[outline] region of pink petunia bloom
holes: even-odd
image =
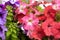
[[[19,12],[19,13],[23,13],[25,15],[27,12],[28,11],[26,7],[27,7],[27,5],[23,3],[24,4],[19,4],[22,5],[18,8]]]
[[[39,21],[38,19],[34,14],[30,13],[30,15],[24,16],[22,19],[24,26],[24,27],[26,30],[33,29],[34,25],[37,25]]]
[[[29,0],[30,3],[29,4],[26,3],[21,0],[20,1],[20,7],[18,8],[19,12],[20,14],[20,12],[24,14],[24,15],[28,12],[29,8],[26,7],[30,7],[31,9],[37,12],[34,8],[31,8],[32,7],[36,6],[37,4],[38,6],[38,3],[34,1],[34,3],[31,3],[33,0]],[[26,1],[27,0],[25,0],[25,1]]]
[[[33,6],[37,5],[37,2],[33,0],[26,0],[28,1],[24,0],[27,2],[29,1],[29,3],[26,3],[21,0],[20,0],[20,4],[26,6],[31,6],[35,5]]]
[[[54,6],[56,6],[56,10],[60,10],[60,0],[52,0],[54,1],[56,5]]]

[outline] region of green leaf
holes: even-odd
[[[45,38],[44,36],[42,40],[48,40],[48,37],[46,35]]]
[[[43,12],[43,10],[40,6],[36,6],[36,9],[41,12]]]
[[[9,12],[8,16],[13,16],[13,14]]]
[[[8,11],[11,10],[12,10],[12,6],[7,5],[6,8]]]
[[[17,38],[16,34],[12,34],[12,36],[13,38]]]
[[[57,13],[55,17],[55,19],[58,23],[60,20],[60,13]]]
[[[11,31],[8,31],[6,34],[7,37],[11,35]]]
[[[28,4],[29,4],[29,0],[21,0],[24,2]]]
[[[8,29],[8,31],[6,33],[6,40],[15,40],[19,39],[17,34],[19,30],[16,29],[18,29],[17,25],[18,24],[14,22],[13,19],[14,18],[13,16],[13,12],[12,8],[13,10],[12,6],[8,6],[10,5],[6,6],[7,11],[8,9],[8,14],[6,20],[7,18],[6,25]]]
[[[12,21],[11,17],[8,17],[7,20]]]

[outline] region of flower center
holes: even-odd
[[[55,16],[55,20],[58,22],[60,22],[60,11],[58,11]]]
[[[48,23],[48,27],[51,27],[50,23],[49,25]]]
[[[0,32],[2,32],[2,28],[0,26]]]
[[[32,20],[28,20],[28,25],[32,25]]]
[[[2,14],[0,14],[0,17],[2,17]]]
[[[32,20],[29,20],[29,22],[32,22]]]

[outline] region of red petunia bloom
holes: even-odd
[[[45,36],[44,31],[43,31],[41,26],[37,25],[35,25],[33,30],[29,30],[28,35],[29,37],[33,39],[34,38],[36,40],[43,40],[41,39]]]
[[[55,37],[53,38],[60,38],[60,22],[55,22],[53,19],[49,18],[44,22],[42,24],[42,28],[47,36],[51,36],[51,35]]]
[[[52,20],[54,19],[48,18],[45,20],[46,21],[42,23],[42,28],[47,36],[53,35],[52,34],[52,32],[51,31],[53,26],[50,24],[55,21]]]
[[[53,9],[52,6],[49,6],[44,9],[44,13],[47,18],[49,17],[54,18],[56,13],[56,10]]]
[[[60,22],[53,22],[52,25],[53,26],[52,31],[54,37],[56,38],[60,38]]]
[[[22,23],[22,20],[21,20],[25,15],[21,13],[19,14],[17,14],[16,17],[19,22]]]
[[[38,14],[38,18],[41,22],[42,21],[46,20],[46,16],[43,14],[39,15]]]
[[[21,17],[22,19],[25,15],[23,13],[19,12],[19,11],[18,7],[15,11],[14,17],[16,21],[17,19],[21,24],[22,22]]]

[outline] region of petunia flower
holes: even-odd
[[[18,1],[14,2],[13,4],[9,1],[5,2],[6,7],[8,5],[9,5],[15,8],[15,7],[19,7],[20,6]]]
[[[56,10],[60,10],[60,0],[52,0],[55,2]]]
[[[42,28],[44,31],[44,32],[46,35],[47,36],[53,35],[51,31],[52,31],[52,26],[53,28],[52,24],[51,26],[52,22],[54,22],[52,18],[49,18],[45,20],[42,24]]]
[[[56,39],[59,39],[60,37],[60,22],[55,22],[53,19],[49,18],[44,22],[42,24],[42,28],[44,31],[47,37],[48,36],[52,36]]]
[[[16,21],[17,19],[19,23],[22,23],[22,19],[25,15],[21,13],[20,14],[16,14],[15,17]]]
[[[28,30],[31,28],[33,29],[34,25],[37,25],[39,21],[38,18],[37,18],[31,13],[30,15],[26,16],[25,15],[22,19],[24,25],[25,23],[24,27],[27,31]]]
[[[1,7],[3,6],[0,6],[0,24],[3,25],[6,23],[6,22],[7,10],[5,10],[2,8]]]
[[[35,25],[33,30],[28,30],[27,35],[28,36],[32,39],[37,40],[42,40],[42,39],[45,35],[43,29],[42,30],[41,26],[37,25],[36,26]]]
[[[0,7],[3,9],[5,9],[5,5],[1,4],[0,3]]]
[[[2,4],[4,4],[9,1],[11,4],[15,4],[18,0],[2,0]]]
[[[7,31],[7,28],[5,26],[7,13],[7,10],[6,10],[4,5],[0,4],[0,38],[1,36],[2,40],[5,40],[5,31]]]
[[[56,14],[56,10],[53,9],[52,6],[49,6],[44,9],[44,13],[47,18],[49,17],[54,18]]]
[[[53,22],[52,25],[53,26],[52,31],[53,35],[55,39],[59,39],[60,37],[60,22]]]
[[[7,30],[7,29],[4,25],[0,25],[0,38],[3,40],[5,40],[5,33]]]
[[[25,7],[21,7],[23,8],[26,8],[27,6],[31,7],[29,6],[34,7],[40,3],[36,2],[35,0],[33,4],[32,2],[33,0],[26,0],[30,2],[29,3],[29,4],[26,3],[21,0],[20,1],[20,5]],[[25,1],[27,1],[25,0],[23,0]]]

